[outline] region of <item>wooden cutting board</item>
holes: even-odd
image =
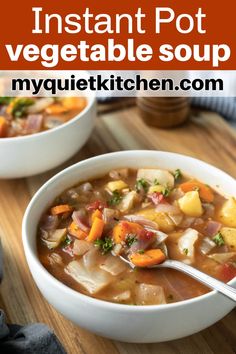
[[[41,295],[33,281],[25,260],[21,239],[21,224],[24,211],[30,199],[38,188],[50,177],[70,164],[98,154],[128,149],[148,149],[172,151],[199,158],[216,166],[236,177],[236,132],[216,114],[205,112],[193,113],[189,122],[183,126],[172,130],[161,130],[146,126],[139,117],[136,107],[130,106],[130,101],[128,106],[118,105],[100,106],[96,126],[88,142],[76,156],[64,165],[45,174],[25,179],[0,181],[0,233],[4,250],[5,276],[0,288],[0,306],[6,313],[9,322],[22,324],[36,322],[42,322],[48,324],[57,334],[69,354],[152,354],[156,353],[167,354],[192,354],[207,353],[231,354],[236,353],[236,314],[235,310],[213,326],[197,334],[183,339],[170,342],[154,344],[130,344],[112,341],[95,335],[72,324],[51,307]]]

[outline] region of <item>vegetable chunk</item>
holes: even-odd
[[[136,303],[139,305],[146,305],[161,304],[165,304],[166,300],[164,290],[161,286],[141,283],[143,284],[136,285],[135,295],[136,299]]]
[[[230,227],[235,227],[236,229],[236,199],[234,198],[230,198],[224,203],[219,213],[219,217],[220,221]]]
[[[65,272],[81,285],[91,294],[95,294],[107,286],[112,282],[113,278],[106,272],[96,267],[90,270],[91,269],[86,268],[82,260],[78,261],[73,261],[69,263],[65,269]]]
[[[223,227],[220,232],[225,242],[230,248],[231,250],[236,251],[236,228],[233,228]]]
[[[210,187],[202,183],[197,181],[191,180],[180,185],[181,190],[186,193],[186,192],[195,191],[197,190],[199,192],[200,198],[204,200],[205,202],[209,203],[213,202],[214,198],[214,196],[213,192]]]
[[[47,246],[49,249],[53,249],[59,246],[60,243],[65,239],[67,230],[66,228],[62,229],[56,229],[56,230],[52,232],[46,233],[47,236],[42,238],[44,242]]]
[[[147,267],[155,265],[163,262],[166,258],[164,253],[159,249],[151,249],[147,251],[146,251],[143,253],[133,253],[130,257],[130,259],[135,266],[140,267]]]
[[[112,192],[116,191],[115,190],[119,191],[127,187],[128,186],[126,182],[125,184],[125,182],[121,180],[116,180],[118,181],[112,181],[107,184],[107,188]]]
[[[137,173],[137,179],[143,179],[147,181],[151,184],[159,183],[161,185],[171,188],[173,188],[174,184],[174,176],[169,172],[165,170],[155,169],[139,169]]]
[[[190,191],[192,192],[187,192],[183,197],[178,200],[179,206],[182,212],[187,215],[193,217],[199,217],[203,214],[203,210],[201,202],[198,191]]]
[[[51,213],[52,215],[56,215],[65,213],[70,212],[73,210],[68,204],[64,204],[62,205],[58,205],[54,207],[51,208]]]
[[[198,238],[198,232],[194,229],[188,228],[179,239],[178,242],[178,246],[180,250],[180,252],[192,261],[193,261],[195,252],[194,245]]]
[[[7,132],[8,126],[7,121],[4,117],[0,116],[0,138],[5,137],[7,136]]]
[[[88,243],[89,242],[93,242],[101,237],[103,232],[104,226],[105,224],[103,220],[97,217],[95,217],[91,228],[87,238]]]

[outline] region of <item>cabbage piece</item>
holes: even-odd
[[[121,212],[125,212],[129,211],[133,208],[135,201],[136,200],[138,196],[136,191],[132,191],[126,194],[118,205],[117,207]]]
[[[27,113],[29,113],[33,114],[41,112],[49,106],[54,103],[54,99],[52,98],[40,98],[36,100],[35,99],[35,103],[27,108]]]
[[[95,294],[107,286],[112,282],[114,278],[107,272],[97,267],[95,267],[92,269],[88,269],[85,265],[82,259],[78,261],[77,260],[70,262],[65,269],[65,272],[70,276],[77,282],[82,286],[91,294]]]
[[[165,294],[163,289],[161,286],[142,283],[138,285],[137,285],[135,289],[135,294],[136,304],[141,305],[142,305],[165,304],[166,302]]]
[[[115,276],[120,274],[126,270],[127,268],[126,264],[118,257],[117,257],[110,255],[108,256],[107,256],[105,260],[99,265],[100,269],[104,270],[109,273]]]
[[[76,255],[81,256],[83,255],[90,250],[93,246],[92,244],[84,240],[75,240],[73,246],[73,254]]]
[[[165,170],[155,169],[139,169],[137,173],[137,179],[144,179],[151,184],[154,184],[154,182],[158,182],[159,184],[164,186],[166,187],[173,188],[174,186],[174,176],[169,172]]]
[[[236,258],[236,252],[229,252],[225,253],[217,253],[209,255],[208,256],[209,258],[214,260],[218,263],[222,264],[227,262],[233,258]]]
[[[83,257],[83,261],[85,265],[85,267],[89,269],[89,270],[95,267],[96,267],[105,260],[105,256],[102,255],[98,247],[94,247],[94,245],[89,251],[85,253]]]
[[[129,300],[131,297],[131,291],[129,290],[127,290],[123,292],[112,297],[112,300],[116,302],[120,302]]]
[[[194,258],[194,245],[198,238],[198,232],[194,229],[189,228],[189,229],[186,230],[178,240],[178,247],[181,253],[182,254],[186,256],[186,258],[193,262]]]
[[[56,229],[55,231],[51,232],[45,232],[43,237],[42,239],[43,241],[49,249],[51,249],[55,248],[64,240],[66,236],[67,230],[66,228],[62,229]]]
[[[201,243],[200,248],[201,253],[205,255],[209,253],[212,249],[216,247],[216,245],[214,241],[212,241],[209,237],[205,237],[205,239],[204,237]]]

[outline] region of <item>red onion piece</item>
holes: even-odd
[[[218,233],[220,231],[222,224],[218,223],[220,222],[212,221],[208,221],[204,229],[204,233],[208,236],[212,237]]]
[[[35,133],[40,131],[42,127],[43,119],[43,115],[41,114],[29,114],[27,118],[25,127],[26,133]]]
[[[80,229],[85,232],[88,233],[89,229],[89,227],[86,222],[85,217],[86,219],[86,215],[84,210],[73,211],[72,218],[73,220]]]
[[[158,226],[156,222],[149,220],[144,217],[140,215],[125,215],[124,218],[132,222],[135,222],[141,225],[153,228],[154,229],[158,229]]]
[[[54,230],[57,228],[59,221],[58,216],[56,215],[45,215],[42,219],[41,224],[42,225],[40,225],[42,229],[47,231]]]

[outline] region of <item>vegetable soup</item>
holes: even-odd
[[[85,98],[70,97],[60,98],[46,98],[8,97],[0,97],[0,138],[14,137],[28,135],[36,133],[57,127],[73,118],[84,109],[87,103]]]
[[[55,277],[68,286],[86,295],[107,301],[131,305],[149,305],[170,303],[192,298],[207,293],[209,289],[181,272],[169,269],[150,269],[149,267],[163,262],[167,257],[187,263],[214,277],[226,282],[236,276],[236,200],[232,198],[227,199],[207,185],[182,174],[180,170],[170,171],[159,169],[143,169],[133,170],[124,168],[110,171],[107,175],[90,181],[86,181],[63,192],[41,218],[38,228],[38,252],[41,263]],[[135,266],[134,270],[119,258],[120,254],[133,262]]]

